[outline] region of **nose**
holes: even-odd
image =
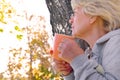
[[[73,22],[73,18],[74,18],[73,14],[72,14],[69,20],[69,23],[72,24]]]

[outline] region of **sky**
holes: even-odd
[[[50,15],[46,5],[45,2],[45,0],[14,0],[16,1],[10,0],[5,0],[9,2],[14,6],[12,7],[16,8],[17,12],[20,13],[23,11],[27,11],[27,12],[29,15],[34,14],[40,16],[44,16],[46,20],[47,30],[50,34],[51,36],[52,34],[51,29],[49,21],[50,20],[49,15]],[[6,67],[8,60],[8,54],[9,56],[8,52],[12,44],[12,47],[18,47],[22,46],[23,47],[27,47],[22,45],[26,43],[26,40],[24,39],[20,42],[15,38],[14,34],[10,34],[9,31],[9,30],[13,30],[13,28],[14,24],[7,25],[1,24],[0,23],[0,28],[1,26],[5,26],[4,28],[4,32],[2,33],[0,33],[0,72],[2,72],[6,70],[7,69],[7,65]],[[26,22],[21,20],[20,19],[21,25],[26,25]],[[50,38],[49,43],[51,43],[51,39]]]

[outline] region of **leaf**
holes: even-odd
[[[1,27],[0,30],[0,32],[3,32],[4,31]]]
[[[17,26],[16,26],[13,28],[17,31],[21,31],[19,27]]]
[[[20,40],[23,38],[23,35],[19,34],[20,35],[16,35],[17,39]]]
[[[0,11],[0,20],[2,23],[4,19],[4,15],[2,11]]]

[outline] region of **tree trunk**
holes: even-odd
[[[73,12],[70,4],[71,0],[46,0],[46,3],[48,8],[50,12],[50,22],[52,26],[52,31],[54,36],[54,33],[59,33],[66,34],[70,35],[71,33],[69,21],[70,16],[72,12]]]
[[[71,5],[71,0],[46,0],[46,3],[50,13],[50,22],[52,26],[52,31],[54,36],[55,33],[60,33],[64,34],[71,35],[71,26],[70,28],[71,25],[69,23],[70,15],[73,13]],[[82,49],[85,50],[88,46],[89,48],[89,44],[85,42],[85,41],[81,39],[77,39],[77,41]]]

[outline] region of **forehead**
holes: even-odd
[[[74,7],[73,10],[78,9],[82,9],[82,6],[80,5],[78,5]]]
[[[83,7],[81,6],[77,7],[75,7],[73,11],[74,13],[79,14],[85,15],[89,17],[91,17],[91,15],[86,13],[85,12]]]
[[[80,7],[75,7],[73,11],[76,12],[81,12],[82,11],[83,13],[82,6],[78,6]]]

